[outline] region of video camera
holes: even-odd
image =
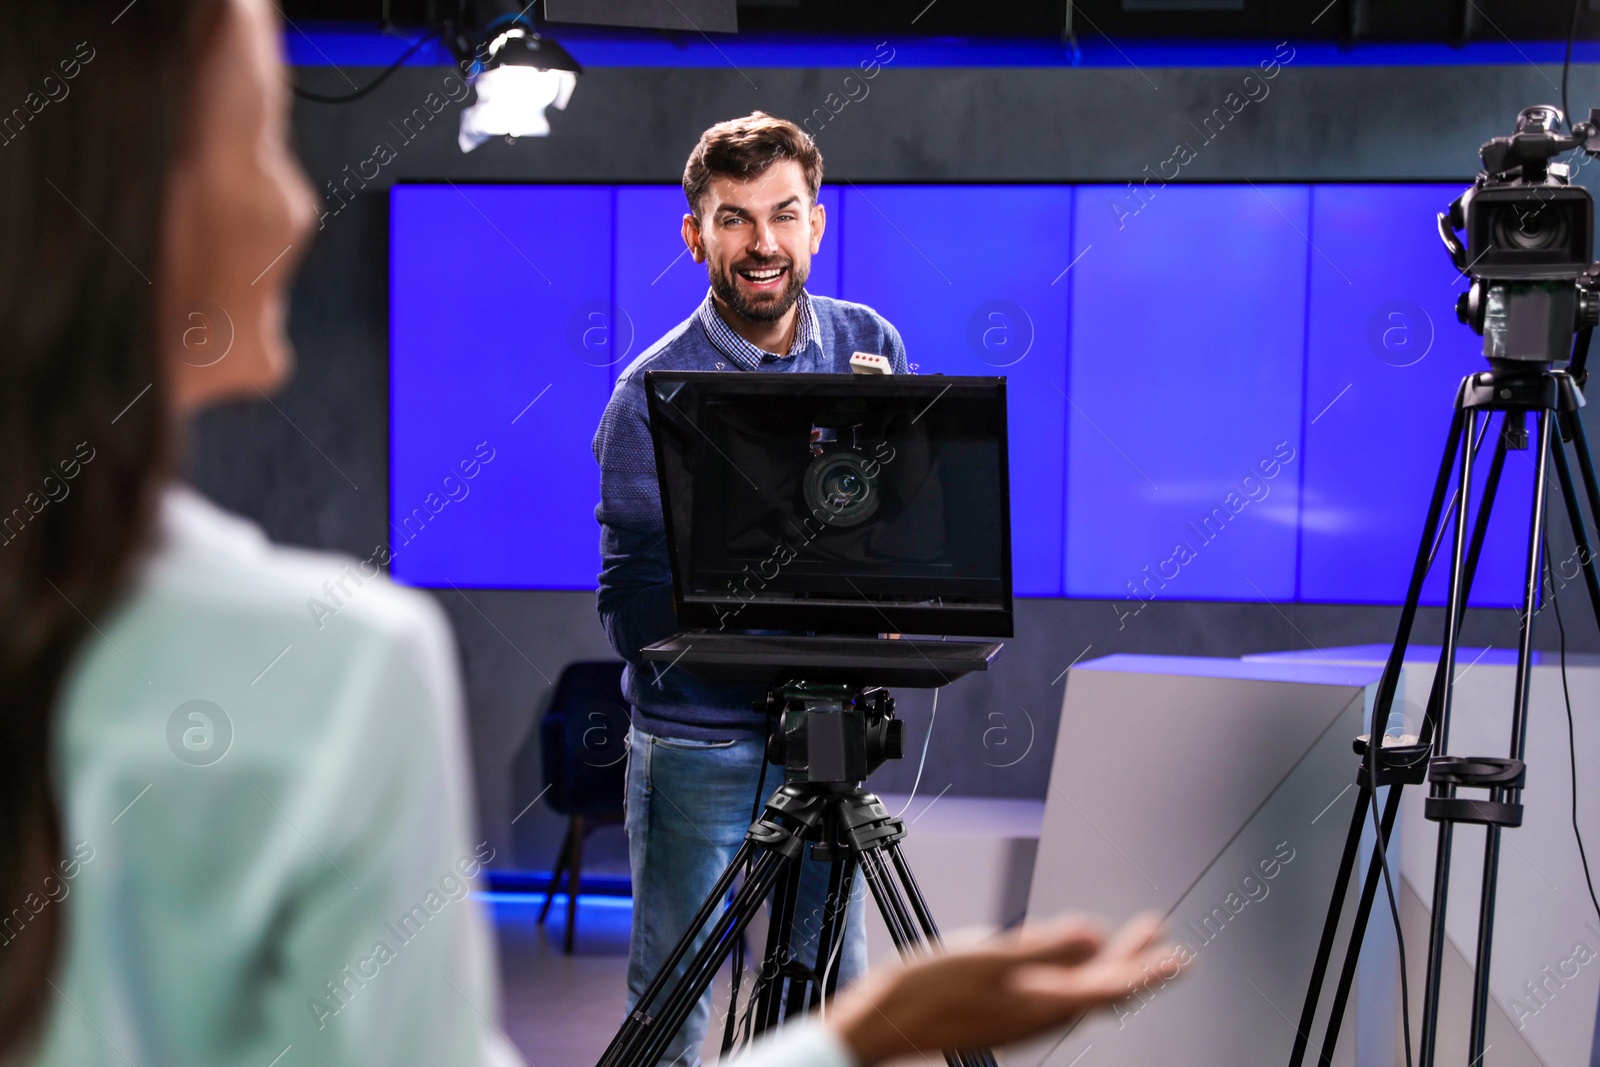
[[[1558,108],[1542,104],[1520,112],[1514,135],[1490,139],[1479,149],[1483,167],[1472,186],[1438,216],[1439,231],[1457,269],[1472,279],[1472,287],[1457,300],[1457,318],[1484,337],[1483,355],[1493,363],[1512,362],[1547,364],[1569,358],[1574,333],[1600,323],[1600,269],[1592,260],[1593,202],[1588,190],[1570,184],[1572,167],[1553,158],[1576,148],[1600,156],[1600,109],[1591,110],[1589,120],[1562,135],[1564,116]]]

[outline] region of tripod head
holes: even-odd
[[[887,760],[903,758],[905,743],[905,721],[894,718],[894,698],[882,687],[796,680],[773,684],[758,710],[765,710],[772,725],[766,748],[768,762],[784,767],[785,783],[830,783],[856,786]]]

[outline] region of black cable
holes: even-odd
[[[1405,948],[1392,877],[1387,858],[1385,841],[1376,800],[1377,784],[1378,749],[1387,730],[1387,723],[1381,733],[1376,718],[1378,710],[1375,706],[1371,729],[1368,736],[1366,758],[1368,767],[1369,803],[1375,830],[1374,847],[1380,859],[1387,898],[1395,931],[1399,956],[1405,1057],[1406,1067],[1412,1067],[1413,1063],[1410,1035],[1409,990]]]
[[[1561,104],[1564,118],[1570,135],[1573,126],[1568,108],[1568,81],[1580,10],[1583,0],[1574,0],[1567,41],[1561,81]]]
[[[294,94],[303,99],[322,104],[341,104],[358,100],[373,91],[386,80],[423,46],[439,36],[446,27],[441,24],[430,29],[368,84],[344,95],[330,95],[313,92],[291,83]]]
[[[761,769],[752,806],[750,820],[753,824],[759,816],[764,792],[764,784],[767,773],[768,761],[763,750],[761,761]]]
[[[1563,693],[1565,703],[1569,738],[1569,760],[1571,791],[1571,821],[1583,866],[1588,891],[1597,916],[1600,917],[1600,899],[1597,899],[1578,820],[1577,803],[1577,780],[1573,716],[1566,667],[1566,637],[1558,601],[1555,581],[1549,583],[1549,597],[1556,617],[1560,639],[1560,665]],[[1545,556],[1549,559],[1548,537],[1546,533]]]

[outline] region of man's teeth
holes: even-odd
[[[746,271],[740,272],[748,279],[757,282],[767,282],[775,279],[783,273],[783,268],[760,271]]]

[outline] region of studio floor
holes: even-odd
[[[565,928],[566,898],[558,896],[544,928],[536,924],[543,894],[488,894],[483,899],[496,928],[502,978],[505,1031],[530,1067],[580,1067],[597,1062],[622,1021],[625,1001],[628,941],[633,901],[624,897],[580,896],[573,956],[567,956],[560,950]],[[719,1034],[709,1034],[701,1056],[706,1063],[714,1063],[720,1046]],[[718,1006],[725,1004],[725,986],[718,981]]]
[[[622,897],[581,896],[573,956],[560,951],[565,927],[565,897],[558,895],[545,927],[536,925],[542,894],[487,894],[483,901],[494,919],[500,959],[505,1032],[529,1067],[588,1067],[598,1061],[622,1021],[625,998],[628,939],[633,901]],[[720,1051],[721,1023],[726,1007],[729,966],[724,966],[715,983],[713,1024],[700,1051],[703,1065],[716,1065]],[[931,1067],[943,1061],[938,1055],[900,1060],[886,1067]],[[753,921],[748,943],[759,945],[765,941],[765,914]]]
[[[622,1022],[626,992],[627,953],[633,903],[627,896],[581,895],[573,956],[562,953],[567,897],[558,893],[545,927],[536,923],[544,894],[496,892],[481,897],[495,925],[501,966],[506,1033],[531,1067],[586,1067],[597,1062]],[[1025,902],[1043,811],[1042,802],[946,796],[942,792],[917,795],[881,794],[884,803],[916,831],[907,841],[906,855],[947,935],[976,928],[992,929],[1019,915]],[[726,1008],[729,967],[725,965],[715,985],[713,1024],[701,1049],[704,1064],[717,1063]],[[585,875],[626,875],[626,853],[616,847],[622,836],[608,837],[597,835],[593,866],[586,861]],[[893,959],[896,953],[875,912],[868,908],[868,957],[874,967]],[[766,942],[766,913],[762,911],[747,930],[747,944],[758,948]],[[907,1061],[934,1065],[940,1057]]]

